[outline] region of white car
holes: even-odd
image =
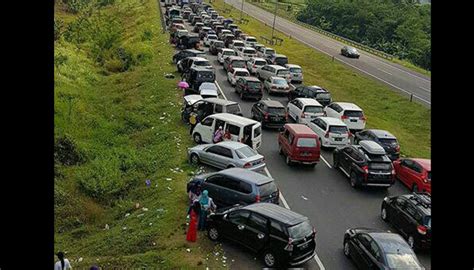
[[[217,35],[211,34],[209,36],[209,34],[205,36],[203,40],[204,45],[206,46],[210,46],[210,44],[212,40],[216,40],[218,39]]]
[[[250,74],[248,70],[244,68],[233,68],[233,73],[229,72],[227,74],[227,79],[232,86],[235,86],[237,80],[241,77],[246,77],[250,76]]]
[[[287,81],[283,78],[275,76],[271,76],[264,81],[264,88],[266,89],[269,94],[278,93],[282,93],[287,94],[290,90],[290,88]]]
[[[319,102],[314,99],[310,98],[296,98],[288,103],[287,107],[288,115],[297,123],[303,124],[307,124],[313,119],[317,117],[325,116],[324,112],[323,107]]]
[[[213,83],[207,82],[203,82],[199,87],[199,95],[203,98],[217,98],[218,96],[218,91],[217,86]]]
[[[265,47],[263,48],[261,48],[258,52],[258,56],[264,58],[264,59],[268,59],[274,54],[276,54],[276,52],[273,48]]]
[[[243,41],[239,40],[234,40],[229,44],[229,48],[232,49],[237,50],[238,47],[245,47],[245,43]]]
[[[179,38],[183,36],[189,35],[189,34],[188,30],[185,30],[179,29],[175,32],[177,32],[176,34],[177,38]]]
[[[223,64],[225,60],[226,57],[231,56],[238,56],[237,52],[232,49],[223,48],[217,55],[217,59],[220,64]]]
[[[366,117],[365,117],[362,109],[356,105],[352,103],[340,102],[334,102],[326,106],[324,110],[326,114],[326,116],[341,119],[347,126],[350,130],[359,131],[364,129],[366,124]]]
[[[265,59],[256,57],[254,58],[252,58],[247,61],[247,68],[251,74],[255,74],[257,71],[257,69],[262,67],[266,65],[267,63]]]
[[[219,39],[223,40],[222,39],[223,35],[228,34],[232,34],[232,31],[231,31],[227,29],[223,29],[218,35]]]
[[[346,124],[339,119],[330,117],[318,117],[310,121],[308,125],[318,136],[320,139],[322,147],[334,147],[345,146],[351,143],[350,140],[351,134]]]
[[[303,81],[303,75],[301,66],[293,64],[287,64],[284,66],[288,69],[289,69],[291,77],[291,81],[294,82],[302,83]]]
[[[257,77],[262,80],[266,80],[268,78],[272,76],[276,76],[281,77],[287,80],[287,82],[290,82],[291,78],[291,76],[289,70],[281,66],[277,65],[266,65],[262,67],[257,69],[256,74],[257,72]]]
[[[251,57],[252,58],[257,56],[256,51],[254,48],[248,47],[241,47],[243,48],[239,48],[238,52],[239,56],[240,56],[245,59],[243,60],[249,61]]]
[[[251,36],[246,36],[244,40],[245,45],[248,47],[253,47],[256,43],[257,45],[257,39],[255,37]]]

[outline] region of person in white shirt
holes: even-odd
[[[64,258],[64,254],[63,252],[59,252],[55,255],[58,257],[59,261],[56,262],[54,268],[54,270],[71,270],[72,268],[68,259]]]

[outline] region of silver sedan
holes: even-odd
[[[266,165],[264,161],[264,157],[251,148],[247,145],[239,142],[231,141],[224,141],[216,144],[202,144],[188,149],[188,157],[191,163],[196,165],[200,163],[207,164],[222,169],[236,167],[247,169],[254,171],[259,171],[264,169]]]

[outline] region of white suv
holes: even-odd
[[[244,60],[248,61],[252,58],[257,56],[256,50],[254,48],[248,47],[243,47],[238,49],[238,53],[240,57],[244,58]]]
[[[311,121],[308,125],[318,136],[321,142],[321,146],[326,147],[331,147],[344,146],[350,144],[350,137],[352,136],[346,124],[339,119],[330,117],[317,117]]]
[[[262,58],[251,58],[251,59],[247,61],[247,68],[251,74],[255,74],[257,71],[257,69],[262,67],[267,64],[266,60]]]
[[[257,39],[255,37],[251,36],[246,36],[248,37],[245,37],[244,41],[246,46],[249,47],[253,47],[256,43],[257,45]]]
[[[296,98],[289,102],[287,106],[288,115],[293,119],[296,123],[307,124],[313,119],[317,117],[324,116],[325,114],[322,106],[319,102],[314,99],[310,98]]]
[[[256,74],[257,72],[257,77],[262,80],[265,80],[272,76],[277,76],[283,78],[287,80],[289,83],[291,79],[291,75],[288,69],[285,68],[277,65],[266,65],[262,67],[257,69]]]
[[[232,49],[228,49],[224,48],[217,54],[217,59],[220,64],[223,64],[225,60],[226,57],[231,56],[238,56],[237,52]]]
[[[325,107],[324,111],[326,112],[326,116],[341,119],[347,126],[350,130],[359,131],[364,129],[366,124],[366,117],[365,117],[362,109],[356,105],[352,103],[340,102],[334,102]]]
[[[243,68],[233,68],[233,73],[229,72],[227,74],[227,79],[232,86],[235,86],[237,80],[241,77],[246,77],[250,76],[250,75],[247,69]]]

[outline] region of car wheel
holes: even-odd
[[[287,154],[286,156],[286,160],[285,160],[287,165],[291,166],[293,164],[289,156]]]
[[[419,188],[418,188],[417,184],[413,184],[412,188],[412,192],[419,192]]]
[[[263,260],[266,267],[271,268],[272,268],[278,265],[277,256],[271,251],[268,250],[263,253]]]
[[[355,172],[353,171],[351,171],[350,177],[350,181],[351,187],[356,188],[358,187],[357,178],[357,176]]]
[[[350,258],[350,248],[348,240],[345,240],[344,243],[344,249],[343,247],[344,255],[349,258]]]
[[[381,211],[381,215],[382,221],[383,219],[386,223],[388,221],[387,216],[387,212],[385,207],[383,207]]]
[[[190,160],[191,164],[196,165],[198,165],[200,162],[200,160],[197,154],[193,153],[192,155],[191,153]]]
[[[195,133],[193,136],[193,137],[195,143],[200,144],[202,143],[202,139],[200,134],[199,133]]]
[[[415,250],[415,241],[413,236],[409,235],[407,241],[408,245],[414,250]]]
[[[214,227],[210,227],[208,230],[208,238],[212,241],[217,241],[219,239],[220,235],[218,229]]]

